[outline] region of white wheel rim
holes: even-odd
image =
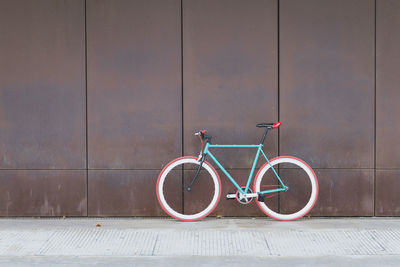
[[[283,157],[277,159],[270,162],[272,166],[281,163],[291,163],[296,165],[303,169],[307,174],[309,179],[310,179],[312,191],[311,192],[310,198],[304,208],[303,208],[295,213],[286,215],[277,213],[272,210],[263,202],[258,202],[260,206],[264,209],[266,213],[273,217],[284,220],[292,220],[305,215],[305,213],[311,209],[315,201],[314,201],[317,195],[317,187],[315,174],[313,172],[307,165],[300,161],[293,158]],[[262,178],[267,171],[272,167],[268,163],[260,172],[256,179],[255,191],[260,192]]]
[[[160,177],[158,188],[158,192],[160,201],[163,206],[168,213],[173,216],[180,219],[185,220],[194,220],[202,217],[208,215],[212,210],[217,203],[219,197],[220,187],[219,181],[214,171],[211,166],[209,166],[205,161],[202,166],[206,169],[211,176],[213,180],[215,187],[214,194],[212,200],[206,209],[198,213],[189,215],[182,214],[177,212],[169,206],[164,196],[163,191],[163,185],[166,177],[170,171],[178,165],[186,163],[190,163],[194,164],[199,165],[199,163],[196,159],[190,158],[184,158],[174,162],[167,167],[163,172]]]

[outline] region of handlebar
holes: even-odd
[[[201,135],[201,138],[205,139],[204,138],[205,134],[209,132],[206,130],[202,130],[200,131],[195,133],[195,135]]]
[[[209,136],[205,135],[209,132],[206,130],[202,130],[200,131],[195,133],[194,135],[199,136],[200,136],[201,140],[207,139],[207,140],[211,141],[211,136]]]
[[[209,132],[206,130],[202,130],[200,131],[195,133],[195,135],[198,135],[203,134],[203,135]]]

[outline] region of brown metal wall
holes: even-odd
[[[25,0],[16,1],[10,0],[1,0],[0,5],[0,151],[1,155],[0,166],[0,216],[31,215],[86,215],[86,170],[85,67],[85,53],[84,2],[80,0],[39,0],[35,1]]]
[[[213,137],[213,143],[242,144],[255,144],[259,141],[263,131],[255,127],[257,123],[265,121],[276,121],[278,117],[277,62],[277,2],[273,0],[262,0],[250,1],[245,4],[240,0],[211,0],[201,1],[192,0],[183,2],[183,105],[184,155],[198,155],[200,142],[193,134],[196,130],[207,129]],[[256,150],[244,150],[240,151],[229,149],[218,151],[213,149],[215,155],[226,168],[250,168],[254,159]],[[233,201],[221,201],[215,213],[222,215],[249,214],[261,214],[254,205],[251,212],[246,206],[241,206]],[[266,146],[271,155],[277,155],[277,132],[269,136]],[[236,191],[234,187],[220,171],[224,184],[221,195]],[[238,174],[238,183],[244,186],[248,177],[249,169],[232,171]]]
[[[160,215],[160,209],[156,203],[155,188],[155,180],[160,170],[170,159],[181,155],[182,146],[181,127],[182,107],[181,92],[181,39],[180,0],[175,0],[87,0],[88,98],[88,146],[89,168],[88,184],[89,188],[89,215]],[[97,171],[93,169],[107,169],[104,171]],[[120,171],[115,169],[122,169],[131,171]]]
[[[152,0],[19,0],[1,0],[0,5],[0,154],[0,216],[165,216],[155,197],[155,185],[158,173],[169,160],[182,155],[198,155],[199,141],[192,134],[198,129],[208,129],[215,143],[255,144],[263,132],[255,127],[255,123],[282,120],[282,127],[270,135],[266,147],[269,156],[289,154],[302,158],[314,168],[320,183],[320,197],[311,214],[315,216],[385,216],[400,215],[400,198],[396,190],[400,180],[400,151],[396,141],[400,138],[399,101],[400,33],[400,3],[395,0]],[[237,154],[228,149],[214,153],[241,184],[245,183],[255,151],[241,151]],[[256,205],[242,206],[236,202],[222,200],[213,215],[262,216]],[[223,186],[222,194],[235,190],[221,172]]]
[[[280,118],[284,123],[280,133],[280,153],[297,156],[308,162],[316,170],[320,185],[320,198],[312,212],[313,215],[359,215],[368,216],[374,214],[374,48],[374,0],[331,0],[327,1],[313,0],[294,1],[290,0],[280,0]]]
[[[378,0],[376,8],[377,23],[376,26],[376,127],[376,204],[376,215],[389,216],[400,216],[400,195],[397,190],[400,186],[400,146],[398,145],[400,138],[400,77],[399,73],[400,65],[400,1],[392,0]]]

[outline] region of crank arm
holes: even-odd
[[[253,197],[257,197],[259,195],[256,193],[250,193],[242,195],[247,198]]]
[[[259,195],[256,193],[250,193],[242,195],[247,198],[256,197]],[[228,193],[226,197],[228,199],[232,199],[236,198],[236,194],[230,193]]]

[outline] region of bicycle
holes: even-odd
[[[221,192],[221,181],[218,173],[212,165],[205,160],[208,155],[235,187],[237,189],[236,193],[227,193],[226,200],[235,199],[241,204],[249,204],[255,201],[261,210],[267,215],[277,220],[288,221],[299,219],[305,215],[313,208],[318,196],[318,183],[316,175],[310,166],[300,159],[290,156],[279,156],[269,160],[262,149],[265,140],[269,130],[280,128],[281,122],[275,123],[261,123],[255,126],[260,127],[266,127],[259,145],[223,145],[211,144],[211,137],[205,129],[194,134],[200,138],[201,144],[201,149],[198,157],[187,156],[178,158],[168,163],[159,174],[156,187],[157,198],[164,211],[172,217],[182,221],[197,221],[209,215],[215,208],[220,200]],[[245,186],[240,186],[225,168],[221,164],[210,151],[211,148],[257,148],[257,152],[250,171],[249,177]],[[260,168],[254,179],[253,190],[250,185],[260,154],[264,156],[266,162]],[[205,148],[203,140],[206,140]]]

